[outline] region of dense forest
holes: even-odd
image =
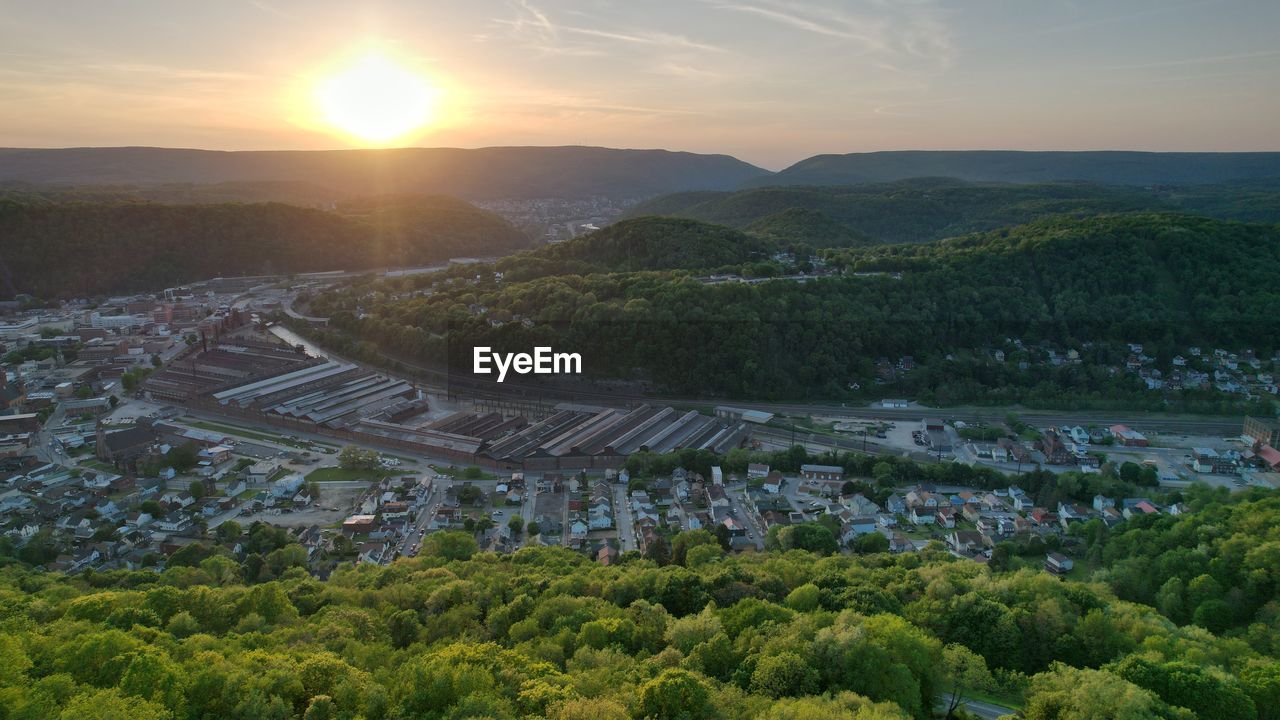
[[[310,576],[305,550],[268,525],[218,527],[217,536],[174,553],[163,572],[88,572],[72,577],[34,571],[0,544],[0,708],[3,719],[64,720],[523,718],[570,720],[906,720],[926,718],[978,696],[1018,707],[1027,720],[1273,720],[1280,716],[1280,497],[1257,489],[1236,497],[1198,485],[1180,497],[1185,514],[1145,517],[1108,529],[1100,522],[1077,526],[1064,541],[1086,557],[1080,578],[1060,580],[1038,568],[1045,548],[1001,544],[988,566],[951,557],[936,544],[918,553],[891,555],[869,544],[856,554],[832,554],[831,534],[816,522],[771,532],[767,552],[728,555],[717,536],[704,530],[680,533],[645,556],[629,552],[607,567],[563,548],[535,547],[504,556],[478,552],[475,537],[458,531],[429,534],[420,555],[385,566],[342,563],[324,580]],[[911,474],[945,477],[948,470],[849,455],[842,460],[879,488]],[[1018,481],[1026,487],[1076,482],[1047,474]],[[679,458],[643,460],[651,469]],[[789,450],[772,459],[785,467]]]
[[[112,292],[149,291],[207,277],[369,268],[437,262],[459,255],[496,255],[527,247],[530,240],[501,218],[459,200],[440,197],[399,196],[346,203],[336,213],[275,203],[249,204],[169,205],[145,202],[61,202],[0,200],[0,233],[5,273],[0,276],[0,294],[26,293],[42,298],[85,297]]]
[[[688,218],[730,226],[784,242],[804,242],[818,248],[868,244],[928,242],[959,235],[1011,226],[1062,215],[1079,217],[1127,212],[1177,211],[1231,220],[1272,223],[1280,222],[1280,183],[1269,181],[1202,186],[1141,188],[1075,183],[1015,184],[965,182],[947,178],[918,178],[896,182],[832,187],[770,187],[732,192],[688,192],[659,197],[634,207],[628,217],[652,215]]]
[[[279,202],[308,207],[325,207],[344,199],[344,194],[315,184],[301,181],[224,182],[203,184],[189,183],[173,183],[153,185],[48,185],[9,181],[0,183],[0,198],[23,202],[39,201],[68,202],[73,201],[107,203],[146,201],[168,204],[213,204],[237,202]]]
[[[721,225],[678,218],[643,217],[619,222],[602,229],[564,242],[539,248],[500,263],[500,269],[516,278],[550,275],[625,272],[674,269],[706,269],[739,264],[762,258],[774,245],[763,240]]]
[[[1143,186],[1176,184],[1193,185],[1280,178],[1280,152],[1224,153],[1105,151],[1033,151],[975,150],[971,151],[891,151],[818,155],[801,161],[777,173],[749,181],[747,185],[835,185],[886,182],[919,177],[950,177],[973,181],[1029,183],[1075,180],[1117,185]]]
[[[1280,245],[1275,228],[1181,216],[1123,215],[1084,219],[1058,219],[926,245],[853,248],[828,252],[829,265],[848,272],[801,281],[707,284],[682,271],[570,274],[573,267],[538,261],[549,251],[570,253],[588,266],[619,262],[618,238],[637,243],[633,260],[650,258],[632,232],[604,231],[610,242],[596,245],[591,237],[498,261],[503,277],[467,273],[353,287],[317,298],[315,311],[333,316],[336,329],[401,357],[430,362],[453,352],[462,367],[473,344],[521,351],[538,344],[589,352],[586,369],[601,376],[639,378],[677,394],[767,399],[860,397],[851,384],[874,388],[878,359],[911,356],[919,367],[895,386],[927,402],[1113,407],[1237,412],[1248,408],[1225,404],[1209,390],[1148,393],[1136,376],[1109,371],[1129,355],[1124,343],[1147,342],[1155,353],[1170,356],[1186,345],[1253,347],[1266,357],[1274,349],[1280,302],[1270,279],[1280,272]],[[1082,364],[1028,368],[992,362],[989,350],[1003,347],[1012,338],[1080,350]],[[689,225],[694,238],[707,236],[703,225]],[[629,227],[672,227],[654,221]]]

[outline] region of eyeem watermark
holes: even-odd
[[[530,374],[582,374],[582,356],[577,353],[556,353],[549,347],[535,347],[532,354],[526,353],[496,353],[486,346],[476,346],[473,352],[473,373],[480,375],[492,374],[496,368],[498,383],[503,382],[509,370],[521,375]]]

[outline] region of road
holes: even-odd
[[[750,511],[745,498],[746,484],[726,486],[726,494],[735,513],[734,517],[747,527],[749,538],[753,540],[757,550],[764,550],[766,531],[756,514]]]
[[[285,313],[292,318],[316,324],[320,324],[324,325],[328,323],[329,318],[314,317],[304,315],[295,311],[292,305],[295,296],[291,293],[285,295],[282,301],[281,306]]]
[[[536,521],[536,507],[537,485],[526,474],[524,496],[521,506],[521,516],[526,528],[529,523]],[[522,535],[521,546],[528,546],[533,539],[526,533]]]
[[[621,553],[638,549],[636,541],[634,524],[628,501],[626,486],[620,484],[613,487],[615,517]]]
[[[996,704],[970,699],[963,699],[961,705],[969,712],[985,720],[994,720],[1006,716],[1017,716],[1017,710]],[[943,711],[949,706],[950,696],[944,694],[937,697],[937,710]]]
[[[418,543],[423,536],[427,525],[435,514],[436,509],[443,498],[447,488],[448,481],[433,479],[432,488],[422,500],[419,510],[412,523],[407,526],[405,536],[398,549],[398,555],[403,556],[408,556],[412,547]]]

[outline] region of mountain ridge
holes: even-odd
[[[1155,152],[1116,150],[1084,151],[957,150],[899,150],[840,154],[820,154],[800,161],[767,178],[750,179],[744,187],[759,187],[771,185],[844,185],[894,181],[917,177],[950,177],[971,181],[1027,183],[1076,180],[1118,185],[1203,184],[1241,180],[1280,177],[1280,152]]]
[[[581,146],[537,147],[348,149],[344,150],[221,151],[133,146],[127,147],[33,149],[0,147],[0,182],[83,185],[306,181],[354,194],[450,194],[467,200],[606,197],[639,198],[683,190],[736,188],[749,178],[769,172],[729,156],[661,150],[627,150]]]

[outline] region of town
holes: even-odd
[[[16,554],[35,565],[65,571],[160,568],[204,558],[219,543],[241,561],[254,554],[271,568],[302,566],[323,577],[340,562],[385,563],[418,553],[430,534],[447,530],[471,534],[480,548],[505,554],[532,545],[563,545],[608,565],[630,551],[662,558],[679,532],[706,530],[728,550],[752,552],[777,544],[786,527],[817,524],[845,551],[917,552],[932,545],[980,563],[1007,562],[998,546],[1039,553],[1045,572],[1070,574],[1080,528],[1095,520],[1111,527],[1139,515],[1186,513],[1179,494],[1196,482],[1228,488],[1280,486],[1280,422],[1248,417],[1235,435],[1141,430],[1116,422],[1033,427],[1013,414],[1000,420],[945,420],[904,400],[884,400],[868,408],[816,409],[803,417],[747,407],[685,408],[638,402],[621,407],[565,402],[507,403],[442,394],[405,377],[331,355],[273,321],[307,280],[285,292],[277,279],[223,279],[85,306],[70,302],[58,310],[11,308],[0,329],[6,371],[0,376],[0,523]],[[1009,477],[1007,485],[897,483],[852,475],[839,465],[805,462],[785,470],[742,460],[797,445],[814,457],[851,448],[920,463],[963,464]],[[1135,344],[1127,367],[1154,382],[1208,381],[1272,393],[1270,366],[1251,353],[1190,348],[1165,376]],[[1113,475],[1146,494],[1065,498],[1045,505],[1019,487],[1015,478],[1028,471]],[[716,463],[657,472],[630,469],[632,459],[689,450]],[[1078,362],[1078,353],[1043,352],[1045,362]],[[892,372],[910,372],[908,357],[893,364]]]

